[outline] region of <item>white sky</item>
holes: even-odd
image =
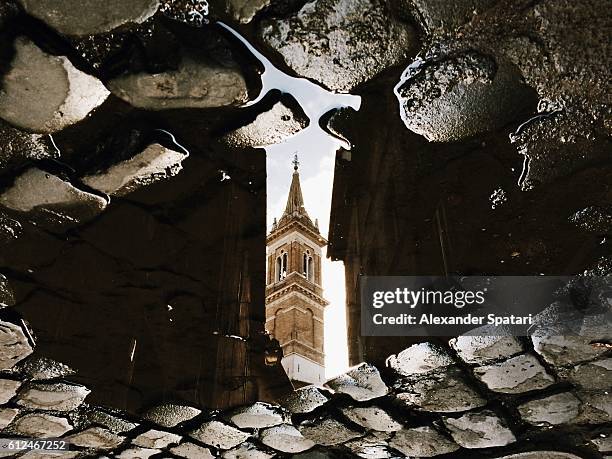
[[[283,144],[267,147],[268,201],[268,231],[274,218],[280,218],[285,207],[293,170],[292,160],[294,155],[298,153],[300,164],[300,178],[306,210],[313,221],[317,217],[322,235],[327,238],[328,232],[335,157],[335,152],[338,145],[337,141],[325,134],[319,135],[312,131],[293,137]],[[324,247],[322,267],[324,296],[330,303],[325,312],[324,326],[326,362],[326,377],[330,378],[343,372],[348,368],[345,303],[345,290],[344,267],[342,262],[331,262],[326,256]]]

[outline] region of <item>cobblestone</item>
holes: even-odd
[[[126,438],[117,435],[105,429],[98,427],[93,427],[66,437],[66,440],[71,444],[86,448],[93,448],[102,450],[113,449],[120,445]]]
[[[543,398],[532,400],[518,407],[522,419],[532,424],[539,425],[557,425],[572,422],[577,418],[581,404],[580,400],[570,393],[562,393]]]
[[[189,442],[185,442],[177,446],[170,448],[170,452],[179,457],[187,459],[213,459],[214,457],[208,448],[202,447],[195,444]]]
[[[401,375],[405,376],[409,376],[432,373],[432,372],[444,370],[454,363],[452,359],[444,349],[429,343],[420,343],[407,348],[397,355],[389,357],[387,361],[387,365]]]
[[[389,392],[388,388],[382,380],[378,369],[372,365],[364,363],[327,382],[324,386],[328,387],[338,393],[344,393],[348,395],[356,401],[365,401],[384,396]]]
[[[410,457],[414,456],[419,457],[431,457],[451,453],[458,450],[459,446],[455,442],[441,434],[433,428],[428,426],[403,429],[397,432],[389,443],[391,447],[401,452]]]
[[[402,425],[393,419],[387,412],[380,408],[372,406],[374,407],[355,407],[342,409],[342,413],[349,419],[367,429],[388,432],[396,431],[401,429]]]
[[[181,436],[173,433],[152,429],[137,436],[132,443],[141,447],[153,449],[160,449],[168,447],[169,445],[178,444],[181,440]]]
[[[322,406],[327,402],[327,397],[324,396],[319,389],[314,386],[306,386],[295,391],[289,396],[279,402],[281,405],[292,413],[299,413],[297,414],[309,413]]]
[[[486,364],[499,359],[509,358],[523,351],[523,347],[516,337],[510,336],[460,336],[449,341],[450,345],[466,363],[479,365]]]
[[[119,458],[177,457],[181,458],[268,459],[280,454],[290,454],[303,459],[333,459],[347,454],[365,458],[429,457],[460,454],[462,450],[496,449],[498,458],[529,459],[533,458],[570,459],[572,454],[552,451],[535,451],[503,456],[504,447],[510,448],[517,440],[509,426],[509,418],[486,408],[491,394],[481,393],[467,372],[472,371],[505,403],[516,403],[512,397],[520,395],[513,420],[535,436],[553,426],[559,429],[582,429],[588,435],[592,428],[605,429],[612,419],[612,402],[605,386],[610,358],[601,357],[571,366],[558,366],[560,380],[571,389],[558,392],[563,386],[550,387],[553,381],[535,357],[528,353],[514,354],[520,349],[512,339],[503,344],[495,340],[463,341],[450,342],[449,348],[425,344],[413,346],[389,359],[391,385],[387,386],[377,368],[364,363],[327,382],[326,387],[335,393],[328,398],[326,389],[309,386],[299,389],[276,405],[260,402],[223,412],[202,413],[200,409],[171,403],[162,404],[148,410],[134,422],[133,417],[119,411],[84,404],[89,389],[57,378],[69,378],[74,373],[61,363],[31,356],[17,365],[11,374],[0,380],[0,388],[4,387],[4,403],[22,405],[21,410],[10,406],[0,408],[0,428],[5,433],[37,438],[64,437],[81,448]],[[586,436],[584,441],[603,451],[609,447],[608,434]],[[461,369],[451,356],[453,351],[463,354],[468,367]],[[414,415],[427,416],[425,425],[414,426]],[[199,416],[205,419],[199,428],[192,429]],[[51,376],[52,380],[32,380],[32,374],[38,377]],[[58,415],[63,410],[65,417]]]
[[[17,392],[17,389],[22,385],[21,381],[14,380],[10,379],[0,379],[0,404],[5,404],[15,396]]]
[[[9,425],[10,430],[18,434],[28,437],[42,438],[59,437],[72,429],[70,422],[65,418],[43,413],[28,413],[15,419],[11,425]]]
[[[504,425],[500,418],[492,412],[485,410],[486,411],[468,413],[459,418],[444,418],[444,424],[449,430],[455,442],[461,446],[469,449],[494,447],[507,445],[516,441],[516,438],[510,429]]]
[[[337,445],[358,437],[362,436],[361,433],[352,429],[341,422],[331,417],[326,417],[321,419],[320,418],[305,422],[299,426],[300,432],[307,438],[320,445],[326,446]]]
[[[193,419],[201,413],[201,410],[193,407],[173,404],[163,404],[149,410],[143,415],[143,419],[148,420],[163,427],[170,428],[174,427],[186,421]]]
[[[460,412],[484,406],[487,402],[465,379],[464,375],[459,369],[452,367],[444,372],[440,372],[430,376],[422,376],[411,378],[401,379],[394,384],[397,400],[409,408],[414,408],[425,411],[440,412]]]
[[[559,366],[573,365],[594,359],[601,356],[609,350],[604,347],[593,346],[592,342],[597,340],[600,335],[587,336],[573,335],[556,335],[547,329],[540,329],[532,337],[535,351],[541,355],[550,365]]]
[[[41,383],[30,383],[20,390],[17,400],[17,404],[28,408],[35,409],[59,411],[70,411],[82,404],[87,396],[91,391],[84,386],[80,385],[61,383]]]
[[[486,384],[489,389],[496,392],[509,393],[519,393],[542,389],[546,388],[555,382],[554,378],[547,373],[545,369],[533,355],[524,354],[499,363],[488,366],[476,368],[474,372],[479,379]]]
[[[190,434],[193,438],[211,446],[222,449],[230,449],[245,441],[250,435],[226,424],[216,421],[211,421],[205,423],[199,428]]]
[[[296,453],[308,450],[316,444],[313,441],[303,436],[293,425],[284,424],[278,426],[267,428],[260,433],[260,437],[263,444],[279,451],[286,453]]]
[[[254,428],[258,429],[277,425],[285,423],[289,420],[286,414],[280,408],[264,403],[258,403],[236,410],[229,415],[228,418],[234,425],[241,429]]]

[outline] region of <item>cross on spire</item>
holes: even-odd
[[[294,161],[293,159],[292,163],[294,167],[294,170],[297,171],[300,163],[299,164],[298,156],[296,153],[294,156]]]

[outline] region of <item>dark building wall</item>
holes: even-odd
[[[200,156],[195,146],[183,172],[174,178],[136,192],[123,199],[113,199],[106,211],[94,220],[63,235],[43,230],[25,222],[22,237],[1,248],[0,265],[6,268],[15,291],[16,309],[31,325],[41,354],[79,370],[74,379],[92,388],[91,402],[135,411],[157,402],[172,400],[214,408],[225,408],[257,400],[272,400],[291,387],[280,365],[265,366],[265,351],[269,341],[264,329],[265,249],[265,155],[263,151],[227,153],[222,163],[213,158]],[[221,182],[219,168],[231,168],[234,180]]]
[[[449,273],[514,275],[579,273],[594,266],[598,260],[609,252],[600,235],[583,231],[569,220],[573,213],[590,205],[604,205],[609,196],[608,184],[612,174],[609,163],[597,168],[582,168],[569,175],[526,192],[517,187],[524,159],[508,141],[509,136],[530,114],[534,107],[529,104],[514,120],[498,130],[473,137],[461,142],[431,143],[406,129],[401,121],[393,93],[384,90],[385,82],[380,81],[363,89],[363,106],[359,112],[346,111],[332,118],[330,125],[352,142],[352,152],[339,151],[336,160],[328,256],[345,262],[350,364],[367,361],[380,364],[391,353],[399,351],[419,338],[367,338],[360,335],[359,277],[363,275],[432,275]],[[491,195],[498,189],[504,190],[507,198],[493,210]],[[368,128],[372,119],[382,120],[373,136]]]

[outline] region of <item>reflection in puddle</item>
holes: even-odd
[[[264,67],[264,71],[261,75],[262,85],[262,90],[259,96],[253,101],[246,104],[248,106],[258,103],[270,90],[275,89],[291,94],[299,103],[307,115],[312,120],[317,120],[330,110],[342,107],[351,107],[357,111],[360,106],[361,97],[348,94],[335,94],[306,79],[289,76],[278,69],[262,54],[237,32],[225,24],[218,22],[220,26],[232,33],[261,63]]]
[[[214,134],[201,128],[209,123],[206,114],[175,110],[154,113],[128,108],[114,100],[68,134],[60,133],[51,139],[54,148],[61,152],[61,163],[41,162],[35,165],[76,196],[101,198],[104,188],[87,184],[86,177],[108,175],[120,169],[119,178],[132,177],[130,167],[136,164],[146,181],[134,180],[135,187],[125,194],[109,192],[114,198],[88,219],[60,229],[33,223],[39,215],[21,213],[9,214],[23,224],[23,234],[0,250],[0,262],[15,293],[15,311],[29,323],[36,338],[35,358],[43,357],[67,364],[78,372],[69,380],[86,385],[92,391],[87,402],[136,412],[159,402],[172,401],[214,408],[234,406],[253,400],[274,401],[290,388],[280,365],[267,365],[262,355],[275,355],[263,331],[266,202],[265,197],[266,158],[261,150],[241,151],[234,149],[211,151],[205,146]],[[335,151],[344,142],[324,131],[317,121],[329,111],[341,107],[359,108],[361,98],[346,94],[335,95],[306,80],[290,77],[275,69],[268,60],[255,51],[265,68],[262,97],[273,88],[292,95],[312,122],[309,128],[278,145],[267,148],[268,215],[278,215],[278,203],[286,198],[290,177],[290,161],[296,150],[301,155],[305,203],[319,222],[323,233],[327,233]],[[340,341],[327,345],[328,356],[337,363],[327,367],[336,374],[346,363],[344,328],[342,267],[324,260],[325,287],[339,317],[325,320],[338,329],[325,332]],[[149,163],[134,160],[154,143],[178,153],[185,165],[178,174],[163,174],[163,180],[148,180],[160,172]],[[78,209],[89,210],[86,200]],[[4,321],[12,312],[4,309]],[[80,155],[85,147],[93,153]]]
[[[336,151],[339,146],[350,149],[348,143],[331,135],[321,128],[319,121],[323,116],[332,110],[349,107],[359,111],[361,103],[361,97],[349,94],[338,94],[327,90],[309,80],[288,75],[278,69],[262,54],[243,37],[227,25],[220,22],[218,24],[231,33],[241,42],[264,67],[264,71],[261,75],[262,89],[256,100],[246,103],[245,107],[254,105],[263,99],[268,92],[275,89],[291,95],[299,104],[310,121],[310,126],[280,144],[267,146],[266,150],[269,154],[279,150],[286,152],[311,150],[306,153],[311,156],[315,151],[328,150]]]
[[[350,145],[344,140],[332,135],[321,127],[319,120],[332,110],[349,107],[357,111],[361,105],[361,97],[349,94],[339,94],[331,92],[306,79],[289,76],[275,67],[270,61],[237,32],[223,23],[217,23],[238,39],[265,68],[261,76],[262,90],[257,98],[245,106],[254,105],[263,99],[268,92],[274,89],[290,94],[298,103],[310,121],[308,127],[279,143],[265,147],[267,155],[267,219],[269,228],[274,217],[279,217],[283,212],[291,179],[291,160],[294,154],[298,154],[302,163],[300,169],[305,205],[313,218],[319,218],[319,226],[323,236],[327,237],[331,207],[331,200],[335,154],[339,147],[350,150]],[[325,332],[326,376],[331,377],[344,371],[348,364],[347,358],[344,277],[344,269],[341,262],[331,262],[326,256],[326,248],[323,248],[322,261],[323,286],[326,298],[332,303],[325,309]]]

